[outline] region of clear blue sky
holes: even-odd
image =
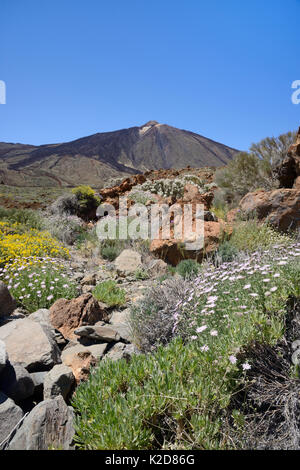
[[[0,79],[7,83],[7,105],[0,105],[0,141],[39,144],[67,141],[94,133],[141,125],[152,119],[198,133],[236,148],[247,149],[251,143],[269,135],[276,135],[298,127],[300,123],[300,106],[291,103],[291,83],[300,78],[299,46],[300,42],[300,0],[53,0],[0,0]]]

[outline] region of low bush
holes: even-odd
[[[78,214],[83,217],[88,216],[92,211],[96,210],[100,203],[100,198],[96,195],[94,190],[89,186],[85,185],[81,185],[71,190],[76,197],[79,205],[79,209]]]
[[[66,213],[59,215],[55,215],[44,217],[43,222],[43,229],[48,231],[52,236],[66,244],[73,245],[80,235],[84,232],[82,219],[74,215],[67,215]]]
[[[41,214],[37,211],[32,210],[28,209],[8,209],[0,206],[0,220],[8,223],[13,224],[17,223],[27,228],[30,228],[38,230],[42,228],[42,218]]]
[[[217,266],[213,264],[209,264],[201,268],[196,278],[183,280],[175,278],[168,279],[159,284],[152,287],[144,297],[132,307],[130,320],[136,343],[143,352],[152,351],[158,343],[167,344],[174,336],[179,335],[185,339],[197,337],[195,330],[203,326],[202,322],[208,322],[205,329],[208,333],[215,328],[217,330],[226,328],[223,324],[231,324],[229,318],[246,318],[248,311],[250,320],[252,314],[264,317],[268,305],[272,299],[280,298],[287,288],[297,290],[297,284],[300,268],[298,259],[300,244],[284,246],[277,246],[271,250],[257,251],[249,256],[240,255],[239,260]],[[202,337],[207,337],[205,332]],[[221,305],[216,308],[217,303]],[[288,281],[290,275],[292,279]]]
[[[111,307],[113,306],[122,305],[126,302],[126,294],[125,290],[118,287],[116,282],[112,280],[107,280],[109,281],[104,281],[99,284],[94,288],[92,293],[95,298]]]
[[[77,198],[75,194],[66,194],[61,196],[52,203],[48,209],[49,213],[55,216],[65,216],[76,215],[79,211],[79,203]]]
[[[215,176],[215,180],[219,188],[221,189],[227,203],[236,205],[244,195],[258,187],[261,187],[268,191],[278,187],[278,182],[276,178],[276,165],[286,156],[288,149],[295,139],[296,132],[289,132],[276,138],[266,138],[250,147],[250,152],[238,152],[226,167],[217,170]]]
[[[149,288],[146,295],[131,307],[130,324],[133,336],[136,344],[142,352],[152,351],[158,343],[165,345],[172,339],[174,322],[172,320],[172,315],[175,314],[176,306],[185,295],[190,285],[182,278],[174,277],[163,277],[158,284]]]
[[[128,198],[135,202],[136,203],[145,205],[148,201],[153,201],[155,200],[151,192],[149,191],[136,190],[132,190],[128,195]]]
[[[239,252],[235,245],[230,242],[231,241],[225,240],[224,242],[220,244],[217,251],[214,255],[214,256],[218,263],[230,262],[232,261],[238,256]]]
[[[260,225],[255,218],[252,220],[237,222],[234,227],[232,235],[230,239],[230,243],[235,249],[239,251],[252,252],[259,249],[268,249],[274,245],[278,244],[281,245],[288,245],[292,242],[292,238],[290,236],[281,234],[266,223]]]
[[[226,200],[226,196],[224,191],[219,188],[214,192],[213,206],[210,209],[211,213],[212,212],[219,218],[226,220],[227,214],[229,210],[230,207]]]
[[[197,261],[190,259],[185,259],[187,260],[183,260],[177,265],[176,270],[183,278],[191,278],[196,276],[199,271],[200,266],[197,262]]]
[[[199,192],[203,193],[207,192],[216,187],[216,183],[206,183],[195,175],[186,174],[179,178],[171,179],[162,179],[153,181],[149,180],[144,183],[140,185],[135,186],[134,191],[140,193],[144,191],[148,194],[155,194],[159,195],[163,197],[173,197],[179,199],[183,197],[185,185],[189,183],[197,186]],[[149,199],[147,195],[147,200]]]
[[[0,279],[7,284],[11,293],[19,303],[30,313],[34,312],[40,308],[49,308],[57,299],[62,298],[70,299],[76,296],[77,292],[76,285],[70,281],[69,274],[61,260],[48,258],[43,258],[39,259],[35,258],[17,258],[4,267],[0,269]]]
[[[92,372],[87,383],[79,385],[73,397],[72,403],[76,411],[75,426],[76,432],[75,441],[79,448],[93,450],[138,450],[161,449],[215,449],[225,447],[225,439],[220,439],[221,418],[215,417],[220,400],[224,408],[229,400],[230,380],[225,366],[219,363],[214,366],[208,362],[203,361],[203,356],[196,343],[187,347],[178,339],[166,348],[159,348],[154,355],[140,355],[133,357],[129,364],[123,359],[115,362],[107,361],[99,364],[98,368]]]
[[[100,252],[102,257],[110,261],[114,261],[119,255],[123,249],[124,243],[118,240],[108,240],[110,239],[101,241],[100,246]]]
[[[140,268],[141,269],[137,269],[134,273],[134,278],[137,280],[145,280],[149,278],[149,274],[148,274],[147,270]]]

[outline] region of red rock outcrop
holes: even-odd
[[[284,189],[279,189],[268,192],[264,191],[258,191],[249,193],[240,201],[239,208],[245,215],[257,215],[258,220],[267,221],[275,228],[281,231],[293,230],[300,227],[300,189]]]
[[[150,251],[153,254],[175,266],[183,259],[195,259],[199,262],[201,262],[204,256],[213,252],[218,248],[223,231],[226,231],[230,235],[232,230],[231,227],[222,222],[204,222],[204,247],[197,251],[185,249],[185,242],[187,241],[191,242],[194,234],[187,235],[187,239],[181,239],[181,240],[172,238],[166,239],[156,239],[151,242]],[[193,228],[195,230],[195,224]]]
[[[91,367],[94,367],[97,363],[96,359],[93,357],[92,353],[82,346],[82,350],[80,350],[80,346],[78,347],[71,347],[65,351],[62,360],[65,365],[71,368],[77,384],[78,384],[82,381],[86,381],[89,377]]]
[[[59,299],[50,307],[50,320],[54,328],[60,331],[64,337],[70,340],[77,337],[73,334],[74,330],[80,326],[88,325],[92,325],[101,320],[106,319],[106,313],[97,300],[89,293],[87,293],[71,300]]]
[[[120,185],[117,185],[110,188],[106,188],[99,191],[99,193],[102,198],[106,203],[108,199],[113,199],[117,197],[123,196],[126,192],[130,191],[133,187],[139,184],[143,184],[146,180],[145,176],[141,174],[138,174],[133,176],[129,178],[124,179]]]

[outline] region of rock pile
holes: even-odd
[[[71,449],[74,433],[72,408],[68,404],[77,384],[89,377],[91,367],[106,357],[115,360],[122,358],[130,358],[135,351],[130,342],[130,334],[125,314],[115,312],[110,322],[104,305],[96,301],[89,293],[69,301],[61,299],[54,303],[50,310],[41,309],[28,316],[15,315],[11,307],[16,305],[4,283],[0,291],[0,303],[2,310],[0,329],[0,449],[45,450],[50,448]]]

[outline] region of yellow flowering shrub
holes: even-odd
[[[35,229],[30,229],[24,232],[24,226],[18,223],[10,224],[6,222],[0,222],[0,264],[4,264],[16,258],[27,258],[31,257],[36,258],[44,256],[49,256],[53,258],[59,257],[68,258],[69,256],[69,250],[63,246],[47,232],[39,231]]]

